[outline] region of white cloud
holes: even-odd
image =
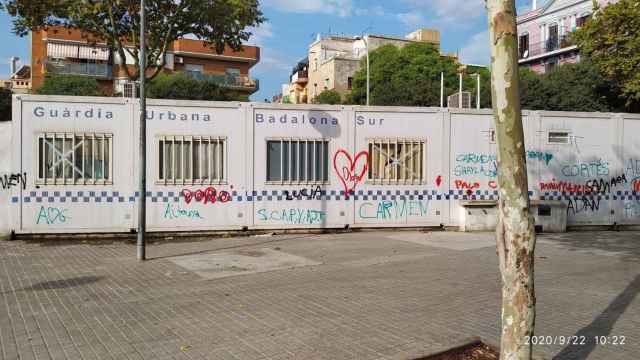
[[[424,17],[420,13],[414,12],[408,12],[406,13],[400,13],[396,15],[399,21],[408,27],[415,29],[423,26],[426,21]]]
[[[353,11],[354,15],[359,16],[384,16],[386,13],[385,9],[381,6],[379,5],[375,5],[375,6],[363,8],[364,7],[359,7],[357,8]]]
[[[260,60],[256,66],[251,71],[257,74],[276,71],[283,71],[288,72],[292,67],[290,60],[286,56],[277,50],[270,47],[261,47],[260,52]]]
[[[246,43],[252,45],[263,46],[266,39],[272,38],[274,33],[273,28],[270,22],[264,22],[257,27],[253,27],[246,29],[252,33],[252,35]]]
[[[262,4],[266,7],[270,7],[284,12],[305,13],[313,13],[334,14],[342,17],[350,15],[354,9],[352,0],[264,0]]]
[[[488,65],[490,62],[490,48],[488,31],[484,31],[473,35],[469,41],[462,47],[460,54],[460,62],[468,64],[473,64]]]
[[[410,5],[413,9],[412,13],[427,14],[432,18],[438,22],[445,22],[449,24],[454,24],[460,26],[464,26],[468,24],[470,20],[474,20],[486,16],[485,4],[484,0],[432,0],[428,1],[422,0],[404,0],[404,2]]]

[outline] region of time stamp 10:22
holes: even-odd
[[[525,336],[525,343],[528,345],[573,345],[578,346],[592,344],[605,346],[603,345],[620,346],[625,345],[626,341],[626,336],[589,336],[573,335],[571,336]]]

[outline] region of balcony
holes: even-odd
[[[92,77],[106,79],[112,78],[112,66],[107,63],[85,63],[64,61],[48,60],[45,64],[47,73],[61,75],[75,75]]]
[[[519,48],[519,60],[523,60],[540,57],[548,53],[555,52],[559,50],[568,49],[566,50],[573,49],[575,46],[570,40],[568,35],[558,37],[549,39],[545,41],[536,43],[529,44],[529,48]]]
[[[305,70],[301,70],[292,74],[291,79],[291,83],[304,84],[308,82],[308,72]]]
[[[212,81],[222,87],[235,90],[244,91],[252,93],[258,91],[259,87],[259,80],[248,77],[250,76],[230,74],[206,74],[196,71],[186,71],[184,72],[199,80],[206,81]]]

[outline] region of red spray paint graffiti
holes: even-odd
[[[358,152],[353,158],[346,150],[340,149],[334,154],[333,163],[334,169],[344,187],[346,195],[352,193],[358,184],[364,177],[368,169],[369,152],[365,151]]]
[[[181,192],[187,204],[190,204],[192,200],[206,204],[210,202],[213,204],[217,201],[224,203],[231,201],[231,195],[226,191],[222,191],[218,192],[214,187],[208,187],[204,190],[200,189],[194,191],[187,189],[183,189]]]
[[[639,177],[632,180],[632,191],[636,192],[640,192],[640,177]]]
[[[480,183],[476,182],[472,183],[471,182],[467,183],[466,181],[460,180],[455,180],[455,183],[456,189],[460,189],[465,190],[467,195],[472,195],[474,190],[479,189],[480,187]]]

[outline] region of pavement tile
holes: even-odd
[[[0,357],[11,359],[404,359],[412,355],[438,350],[478,335],[491,343],[499,343],[500,285],[492,234],[397,232],[376,232],[324,235],[296,235],[170,242],[148,245],[149,261],[142,263],[135,261],[135,246],[125,243],[93,244],[73,243],[0,242]],[[537,336],[583,336],[592,342],[577,348],[554,344],[535,346],[536,354],[561,359],[635,359],[640,350],[640,247],[638,232],[584,232],[541,236],[536,250]],[[594,336],[626,336],[626,344],[617,346],[593,346]]]

